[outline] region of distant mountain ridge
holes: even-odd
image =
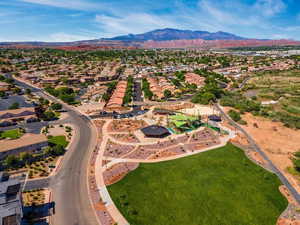
[[[248,38],[241,37],[234,34],[229,33],[221,31],[210,33],[212,32],[204,31],[182,30],[170,28],[167,28],[163,29],[158,29],[144,33],[140,34],[131,34],[113,37],[114,38],[107,38],[103,40],[134,42],[143,42],[152,40],[153,41],[159,41],[180,40],[190,40],[194,39],[213,40],[244,40]]]
[[[69,42],[41,42],[37,41],[29,42],[0,42],[0,48],[53,48],[67,50],[81,50],[79,51],[98,49],[121,49],[152,48],[197,48],[202,49],[223,48],[249,46],[267,46],[300,45],[300,41],[281,39],[283,40],[255,39],[242,37],[234,34],[221,31],[215,32],[202,31],[184,30],[169,28],[159,29],[140,34],[131,34],[113,37],[111,38],[102,38],[90,40],[84,40]]]

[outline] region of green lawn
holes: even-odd
[[[141,164],[138,169],[130,173],[122,180],[108,187],[110,193],[117,206],[131,225],[275,225],[277,219],[281,213],[287,206],[287,201],[278,190],[278,186],[281,184],[277,177],[251,162],[244,154],[243,151],[229,144],[227,146],[211,151],[188,157],[162,163],[148,164]]]
[[[69,142],[67,141],[65,136],[63,135],[61,136],[53,136],[48,139],[48,142],[54,144],[64,146],[62,147],[66,148]]]
[[[8,130],[1,132],[0,133],[0,139],[1,139],[5,138],[16,139],[20,138],[23,134],[24,133],[19,130],[21,129],[11,129],[13,130]]]

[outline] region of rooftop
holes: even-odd
[[[48,140],[46,136],[42,134],[26,134],[21,137],[21,138],[13,140],[1,140],[0,143],[0,152],[4,152],[18,148],[36,144],[41,143],[49,141]]]
[[[6,110],[0,111],[0,119],[11,118],[11,117],[22,116],[27,116],[24,113],[28,112],[33,113],[35,113],[35,108],[33,107],[23,107],[23,108],[8,110]]]
[[[152,126],[148,126],[141,129],[141,130],[144,134],[145,136],[152,137],[164,137],[170,135],[170,133],[168,129],[162,126],[156,125],[150,125]]]

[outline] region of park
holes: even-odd
[[[276,224],[277,219],[287,206],[288,202],[278,189],[281,184],[275,175],[256,165],[247,158],[242,150],[230,144],[226,146],[210,151],[195,155],[174,160],[157,163],[146,163],[142,164],[135,170],[126,175],[122,180],[108,187],[109,192],[113,200],[118,208],[131,225],[148,225],[152,224],[161,225],[173,224],[175,225],[184,224],[197,225],[201,224],[210,225],[218,225],[222,224],[231,225],[263,225],[272,225]]]

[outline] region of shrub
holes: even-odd
[[[236,122],[241,120],[241,118],[240,113],[234,110],[230,110],[228,113],[232,120],[234,120]]]
[[[11,104],[8,109],[12,110],[13,109],[18,109],[20,107],[18,102],[15,102]]]

